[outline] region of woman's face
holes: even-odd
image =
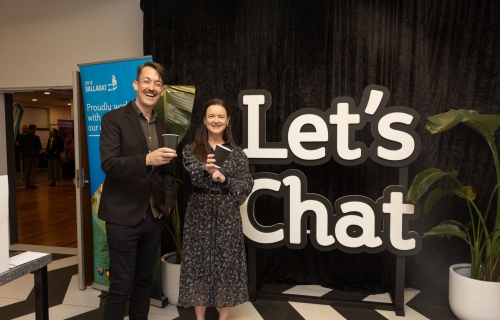
[[[204,120],[204,123],[208,131],[208,135],[217,136],[221,135],[229,123],[230,117],[227,116],[226,110],[223,106],[219,105],[212,105],[207,108]]]

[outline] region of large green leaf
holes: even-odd
[[[451,221],[450,220],[446,221],[443,221],[442,223],[428,231],[429,232],[424,233],[424,237],[427,236],[431,236],[436,235],[440,237],[444,237],[445,236],[449,238],[451,238],[451,236],[455,236],[461,238],[465,240],[467,239],[467,236],[465,232],[461,230],[461,224],[455,221]]]
[[[159,117],[163,118],[169,125],[171,132],[179,136],[178,143],[180,143],[188,130],[190,124],[195,95],[195,86],[172,86],[166,85],[164,97],[158,101],[154,108]],[[172,229],[169,225],[165,225],[173,238],[176,246],[176,263],[180,263],[181,254],[182,248],[181,244],[182,238],[181,239],[180,216],[177,201],[169,217],[172,223]],[[177,191],[182,185],[182,179],[175,178],[174,189],[175,198],[177,199]],[[175,161],[173,161],[174,175],[176,178],[175,167]]]
[[[427,118],[429,122],[426,124],[426,128],[433,134],[446,131],[452,128],[458,124],[461,123],[465,116],[464,112],[459,112],[456,110],[451,110],[447,112],[431,116]]]
[[[159,117],[163,118],[169,125],[172,133],[179,135],[178,144],[183,139],[189,127],[194,103],[195,91],[195,86],[173,86],[165,85],[165,93],[162,100],[161,98],[155,106],[155,110]]]
[[[417,174],[411,185],[407,195],[407,200],[416,203],[423,195],[429,188],[433,183],[442,178],[447,176],[451,177],[455,177],[458,175],[458,171],[449,172],[445,172],[440,169],[432,168]]]
[[[441,222],[440,221],[440,225],[444,224],[444,225],[448,224],[453,225],[455,225],[467,230],[468,228],[469,230],[470,226],[465,226],[461,223],[455,220],[445,220]]]
[[[479,114],[479,113],[473,110],[458,109],[456,110],[451,110],[447,112],[428,117],[429,122],[426,124],[426,128],[433,134],[446,131],[454,127],[459,123],[463,123],[483,136],[488,142],[492,143],[494,140],[494,133],[500,125],[500,115]]]
[[[500,124],[500,115],[484,115],[478,114],[473,117],[467,121],[464,121],[464,124],[471,128],[480,134],[490,143],[494,143],[495,140],[494,133]]]
[[[424,213],[427,214],[431,212],[432,208],[437,201],[442,197],[452,192],[451,190],[447,190],[439,188],[436,188],[429,193],[426,199],[424,206]]]
[[[454,194],[462,198],[467,198],[471,201],[475,200],[476,194],[474,190],[471,186],[465,186],[463,187],[458,187],[452,190],[448,190],[437,188],[431,191],[428,195],[425,202],[424,207],[424,214],[429,214],[436,202],[442,197],[448,194]]]

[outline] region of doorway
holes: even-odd
[[[22,125],[36,124],[35,134],[40,137],[42,148],[35,181],[36,188],[27,188],[24,174],[25,170],[18,144],[16,142],[15,155],[17,216],[18,224],[18,243],[25,244],[77,248],[76,195],[74,181],[75,164],[74,157],[74,138],[72,102],[73,90],[49,89],[29,92],[17,92],[13,94],[13,104],[19,103],[22,107],[22,116],[18,126],[20,132]],[[67,162],[61,164],[59,178],[54,187],[48,177],[48,161],[45,150],[49,141],[49,130],[58,129],[64,144],[64,150],[67,154]]]

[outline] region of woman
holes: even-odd
[[[217,307],[220,320],[227,319],[230,307],[249,301],[247,282],[247,269],[241,218],[239,207],[251,193],[253,181],[249,171],[248,160],[242,149],[235,145],[229,124],[230,118],[226,103],[218,98],[207,102],[204,107],[204,117],[197,130],[195,141],[183,149],[183,162],[185,169],[189,172],[194,189],[187,206],[184,229],[179,298],[178,306],[189,307],[194,306],[197,320],[204,320],[206,307],[213,306]],[[214,165],[214,153],[217,143],[233,150],[219,170]]]
[[[49,131],[49,138],[47,143],[46,152],[47,157],[48,161],[48,179],[53,181],[47,186],[56,186],[56,181],[59,181],[60,186],[62,184],[60,155],[64,148],[63,141],[59,134],[59,130],[54,128]]]

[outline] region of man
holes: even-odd
[[[28,131],[28,125],[24,124],[23,124],[21,128],[21,132],[18,136],[16,143],[17,146],[19,146],[19,140],[21,135],[27,133]]]
[[[108,112],[102,117],[100,143],[101,168],[106,175],[103,186],[98,213],[99,218],[105,221],[110,261],[110,286],[104,310],[104,320],[123,319],[129,295],[129,319],[148,319],[154,262],[158,250],[164,225],[165,216],[169,214],[175,203],[173,186],[174,182],[170,162],[177,155],[175,150],[163,147],[162,134],[169,133],[169,128],[165,121],[157,117],[153,107],[164,92],[165,71],[159,63],[148,62],[138,67],[136,79],[133,83],[137,98],[122,108]]]
[[[36,129],[36,125],[30,124],[26,133],[22,133],[19,138],[19,144],[22,160],[23,158],[25,169],[25,184],[27,189],[36,189],[37,187],[35,184],[40,154],[40,151],[42,148],[40,137],[35,134]]]

